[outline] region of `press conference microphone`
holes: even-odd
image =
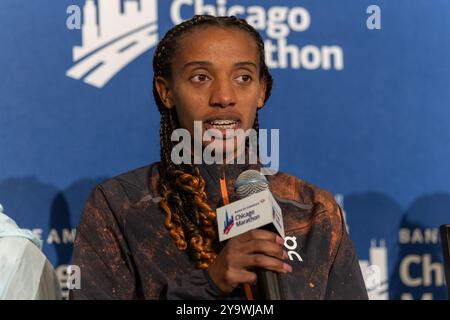
[[[246,170],[239,175],[236,181],[235,186],[236,192],[240,199],[243,199],[253,194],[270,189],[266,177],[261,172],[254,170]],[[258,292],[264,300],[281,300],[282,296],[277,272],[261,268],[256,269],[258,280],[257,282],[258,286]],[[261,228],[276,232],[276,228],[271,224],[268,225]]]

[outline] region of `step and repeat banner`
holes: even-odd
[[[113,176],[159,159],[159,116],[152,95],[152,56],[157,42],[169,28],[195,14],[236,15],[246,19],[264,36],[267,62],[275,79],[273,95],[260,114],[261,127],[280,129],[280,169],[332,192],[345,211],[347,228],[356,247],[370,297],[374,299],[447,299],[438,225],[450,222],[450,0],[345,0],[247,1],[217,0],[36,0],[1,0],[0,8],[0,200],[5,212],[22,227],[32,229],[44,242],[43,249],[64,284],[77,225],[87,196],[95,185]]]

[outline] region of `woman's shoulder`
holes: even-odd
[[[283,209],[285,230],[287,234],[295,234],[298,239],[301,239],[312,232],[318,235],[317,238],[324,242],[320,245],[327,245],[326,251],[332,258],[336,253],[345,231],[343,214],[332,193],[303,180],[295,176],[280,172],[269,178],[270,184],[270,188],[277,201]],[[329,239],[329,241],[325,241],[322,239]]]
[[[335,231],[339,231],[342,227],[343,221],[343,215],[341,210],[332,193],[324,189],[318,187],[295,176],[283,172],[279,172],[269,177],[270,188],[275,197],[278,202],[292,205],[296,207],[292,212],[291,217],[293,222],[302,217],[307,220],[317,223],[324,223],[332,226]]]
[[[305,205],[322,205],[328,207],[333,207],[337,204],[332,193],[302,179],[284,172],[277,172],[276,174],[269,176],[270,188],[272,192],[278,197],[284,199],[298,202]]]
[[[113,205],[116,203],[126,203],[131,204],[143,201],[149,201],[156,197],[157,182],[159,177],[158,168],[158,162],[156,162],[151,164],[125,172],[111,178],[99,184],[94,188],[93,193],[101,193],[108,202]]]

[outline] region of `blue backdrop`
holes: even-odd
[[[263,128],[280,128],[280,169],[333,192],[345,210],[348,228],[357,250],[371,297],[381,299],[447,299],[438,231],[439,224],[450,223],[450,92],[448,88],[450,81],[450,2],[446,0],[385,1],[349,0],[248,1],[200,0],[104,0],[40,1],[2,0],[0,5],[0,202],[20,226],[32,229],[44,239],[44,250],[64,281],[65,267],[70,261],[74,233],[87,195],[96,184],[120,173],[159,160],[159,115],[153,101],[151,86],[151,60],[156,41],[175,23],[202,11],[218,14],[234,12],[252,22],[266,39],[267,59],[275,80],[273,95],[260,115]]]

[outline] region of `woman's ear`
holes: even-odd
[[[260,92],[258,100],[257,108],[259,109],[263,107],[265,103],[266,92],[267,84],[265,78],[264,78],[259,81],[261,81],[260,86]]]
[[[169,81],[161,76],[157,76],[155,80],[155,85],[161,101],[162,101],[166,108],[171,109],[174,105],[172,96],[172,92],[169,85]]]

